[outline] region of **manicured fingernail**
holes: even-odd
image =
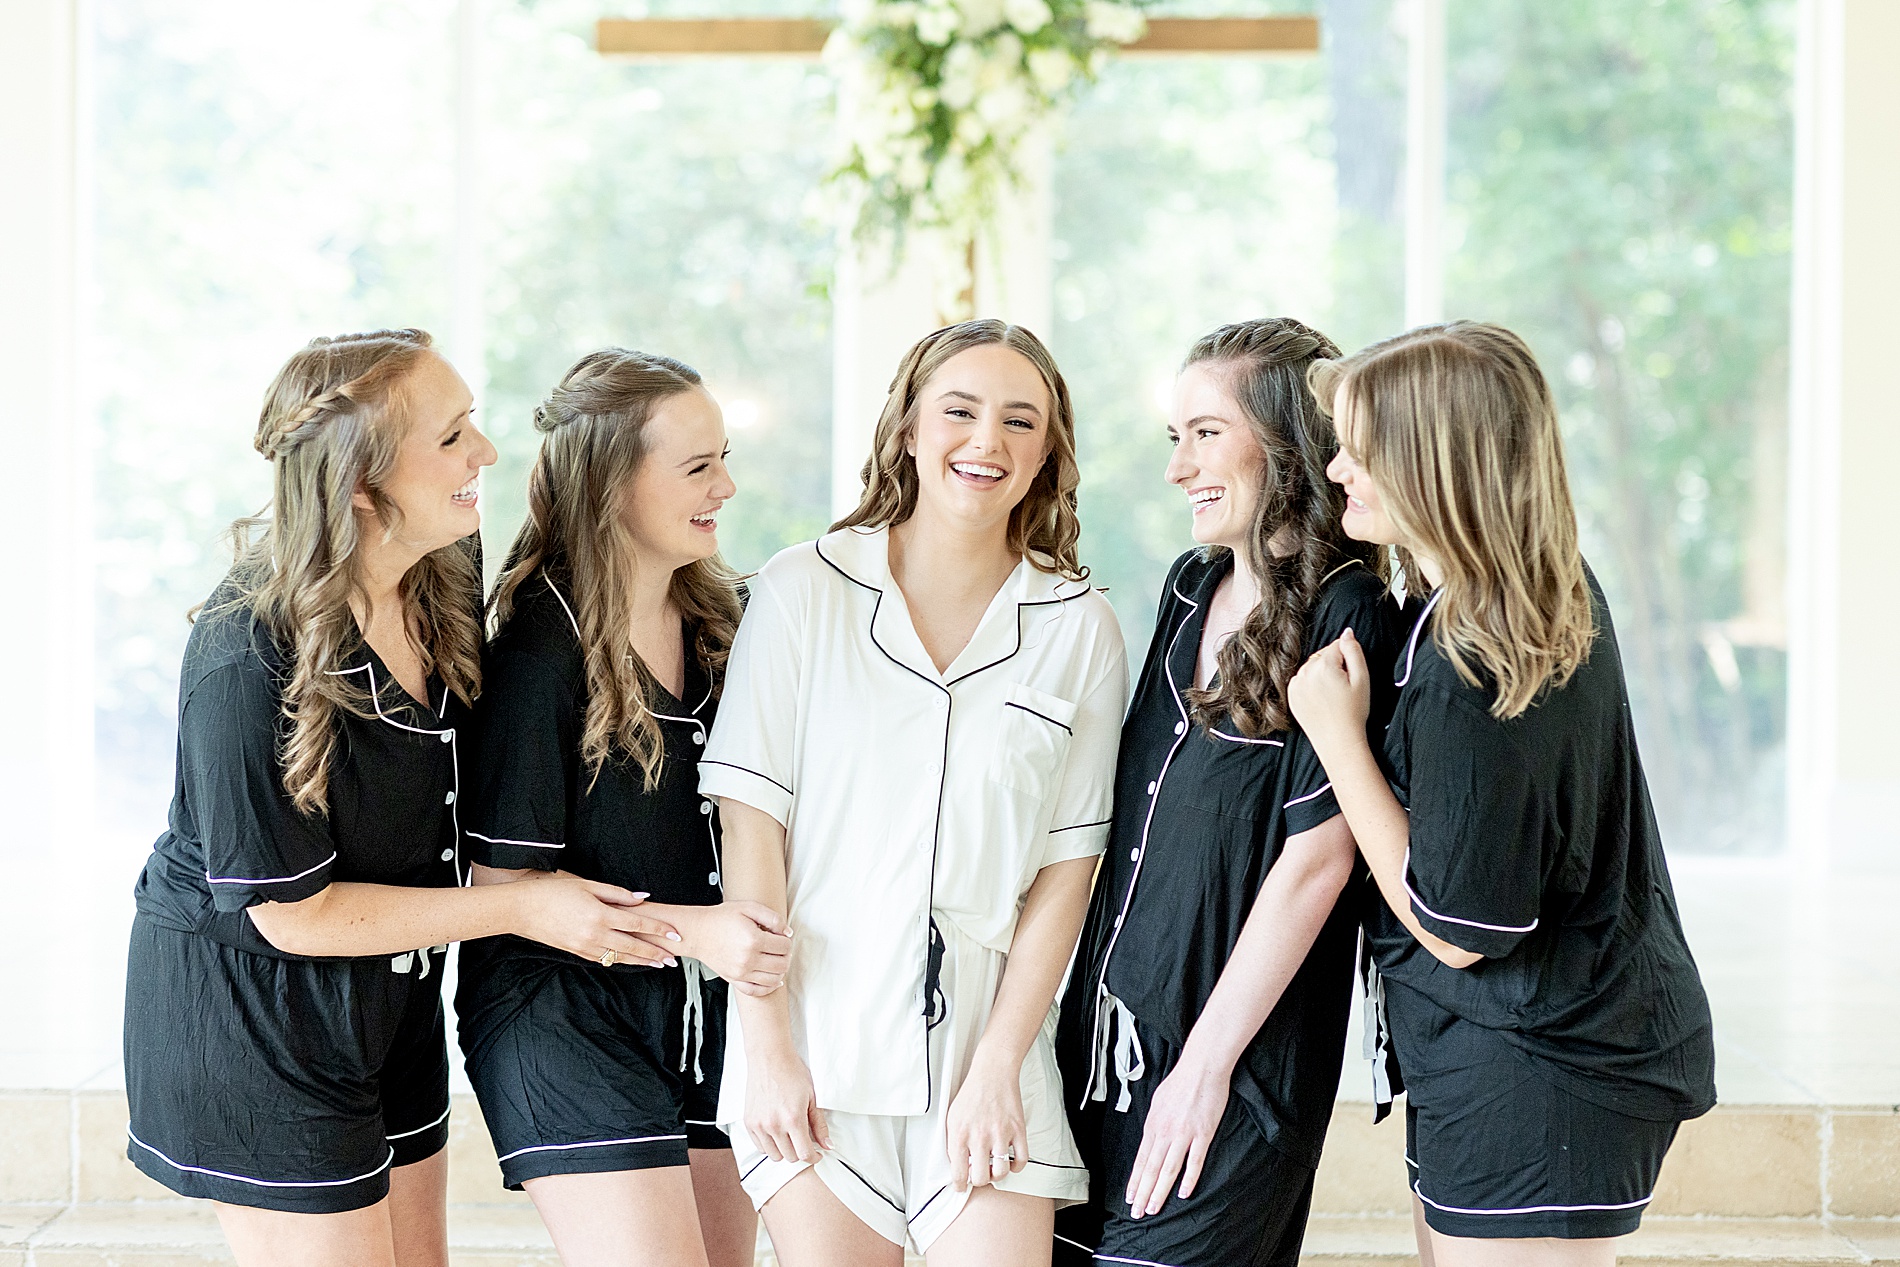
[[[651,896],[649,892],[636,892],[631,895],[635,898],[643,900]]]
[[[665,963],[670,967],[678,966],[678,960],[670,956],[665,959]]]
[[[676,932],[670,931],[666,934],[666,938],[676,942],[681,940],[680,935]]]

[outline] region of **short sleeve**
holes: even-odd
[[[786,610],[776,590],[761,576],[753,579],[751,595],[728,659],[718,713],[699,767],[699,790],[703,797],[732,800],[757,808],[788,827],[795,794],[794,766],[798,707],[802,667],[800,653],[802,629]]]
[[[1042,853],[1041,867],[1076,858],[1097,856],[1105,850],[1112,814],[1115,769],[1128,694],[1127,663],[1118,626],[1112,626],[1113,634],[1096,653],[1101,660],[1094,683],[1083,696],[1072,723],[1073,732]]]
[[[1365,653],[1372,688],[1366,735],[1372,751],[1380,752],[1396,699],[1392,668],[1405,636],[1402,608],[1372,573],[1355,566],[1324,591],[1309,623],[1307,647],[1309,654],[1335,642],[1349,627]],[[1288,837],[1316,828],[1341,813],[1327,773],[1303,733],[1296,727],[1288,739],[1286,797],[1282,807]]]
[[[1410,710],[1415,731],[1408,736],[1410,837],[1404,881],[1414,911],[1425,929],[1460,948],[1492,958],[1506,955],[1539,926],[1542,900],[1544,842],[1549,826],[1538,781],[1541,764],[1517,749],[1489,714],[1461,700],[1443,697],[1429,734],[1417,732],[1418,707]]]
[[[478,864],[507,870],[557,870],[566,844],[570,786],[575,774],[584,709],[572,683],[557,665],[535,654],[502,652],[486,665],[483,692],[475,707],[469,778],[470,790],[461,814],[467,856]]]
[[[203,848],[206,880],[217,911],[234,912],[265,902],[298,902],[321,891],[329,885],[337,856],[327,815],[303,813],[294,805],[282,782],[279,729],[281,712],[268,669],[253,661],[238,661],[213,670],[191,692],[180,714],[179,757],[184,794]]]

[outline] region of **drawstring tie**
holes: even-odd
[[[699,960],[683,955],[680,960],[685,979],[685,1000],[683,1012],[683,1033],[682,1056],[678,1071],[685,1072],[690,1062],[695,1084],[705,1082],[700,1060],[703,1048],[705,1011],[702,991],[702,982],[706,974],[706,968]]]
[[[923,1015],[926,1019],[926,1033],[932,1030],[946,1018],[948,1012],[947,999],[941,988],[942,968],[947,945],[934,918],[929,920],[924,991]]]
[[[1119,1094],[1115,1107],[1117,1112],[1127,1113],[1132,1101],[1130,1083],[1140,1081],[1146,1074],[1145,1054],[1135,1029],[1134,1016],[1123,1002],[1108,992],[1104,983],[1099,983],[1093,1040],[1094,1056],[1089,1082],[1085,1092],[1086,1099],[1106,1101],[1108,1086],[1108,1065],[1112,1046],[1115,1075],[1119,1082]]]
[[[1360,929],[1355,952],[1355,973],[1362,989],[1362,1056],[1371,1063],[1375,1121],[1381,1121],[1390,1111],[1394,1098],[1390,1067],[1390,1030],[1386,1010],[1382,977],[1367,950],[1365,932]]]
[[[390,965],[391,972],[399,974],[409,974],[416,966],[419,959],[418,980],[427,979],[431,966],[431,955],[437,954],[446,955],[449,946],[445,944],[405,953],[391,958]]]

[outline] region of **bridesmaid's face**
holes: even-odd
[[[1199,544],[1228,547],[1243,557],[1259,501],[1265,457],[1231,389],[1232,367],[1214,362],[1201,362],[1188,366],[1177,379],[1167,429],[1173,450],[1164,478],[1184,491],[1190,508],[1192,537]]]
[[[1342,529],[1352,539],[1380,545],[1404,544],[1403,537],[1386,512],[1381,492],[1370,473],[1354,454],[1362,421],[1352,407],[1343,383],[1335,394],[1333,418],[1341,446],[1326,468],[1327,477],[1346,492],[1346,508],[1342,516]]]

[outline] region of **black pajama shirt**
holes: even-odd
[[[1210,560],[1197,549],[1176,562],[1163,593],[1154,636],[1123,729],[1109,842],[1061,1009],[1057,1043],[1068,1114],[1091,1177],[1091,1202],[1058,1213],[1056,1263],[1107,1261],[1186,1267],[1297,1264],[1320,1149],[1336,1096],[1349,1012],[1358,911],[1350,883],[1296,975],[1236,1065],[1229,1103],[1194,1194],[1184,1202],[1174,1184],[1160,1213],[1132,1219],[1124,1196],[1155,1089],[1171,1073],[1237,942],[1267,874],[1291,836],[1314,829],[1340,813],[1324,769],[1299,731],[1248,739],[1225,717],[1209,728],[1194,722],[1185,697],[1193,682],[1207,606],[1233,563],[1229,552]],[[1311,654],[1350,627],[1365,648],[1375,681],[1385,683],[1406,629],[1401,609],[1376,575],[1354,563],[1329,576],[1310,613],[1305,649]],[[1380,734],[1395,692],[1376,691],[1368,733]]]
[[[545,1175],[608,1172],[688,1164],[688,1149],[731,1146],[713,1123],[723,1062],[728,986],[689,957],[673,968],[598,964],[522,938],[503,936],[464,944],[456,1000],[461,1046],[509,1189]],[[581,748],[588,694],[572,594],[540,572],[518,589],[514,613],[490,645],[474,723],[465,824],[469,859],[493,868],[562,871],[649,895],[653,903],[712,906],[722,900],[716,807],[697,793],[697,764],[716,710],[709,679],[693,651],[693,630],[685,630],[687,704],[661,688],[655,714],[664,735],[659,785],[647,792],[639,764],[616,752],[594,773],[582,763]]]
[[[371,648],[360,643],[343,670],[362,691],[370,716],[340,715],[328,787],[328,813],[307,815],[294,807],[281,779],[282,691],[293,663],[226,582],[190,633],[181,674],[175,789],[169,820],[138,880],[127,976],[123,1055],[130,1108],[129,1158],[140,1170],[180,1195],[290,1212],[333,1213],[374,1205],[388,1192],[388,1169],[424,1160],[446,1146],[449,1100],[440,972],[448,947],[424,947],[392,956],[310,958],[281,952],[262,936],[246,911],[261,902],[299,902],[338,882],[448,888],[458,881],[458,758],[464,709],[436,680],[429,685],[432,704],[411,699]]]
[[[1442,1234],[1465,1237],[1608,1237],[1635,1230],[1678,1125],[1714,1105],[1712,1026],[1707,1001],[1684,936],[1636,744],[1614,629],[1594,575],[1588,577],[1597,634],[1587,662],[1516,718],[1501,722],[1489,713],[1496,686],[1464,682],[1430,636],[1438,593],[1423,607],[1398,666],[1399,700],[1383,746],[1388,776],[1411,820],[1404,880],[1413,911],[1431,933],[1484,958],[1464,970],[1449,969],[1421,947],[1382,901],[1371,907],[1367,928],[1399,1076],[1408,1094],[1408,1166],[1428,1223]]]

